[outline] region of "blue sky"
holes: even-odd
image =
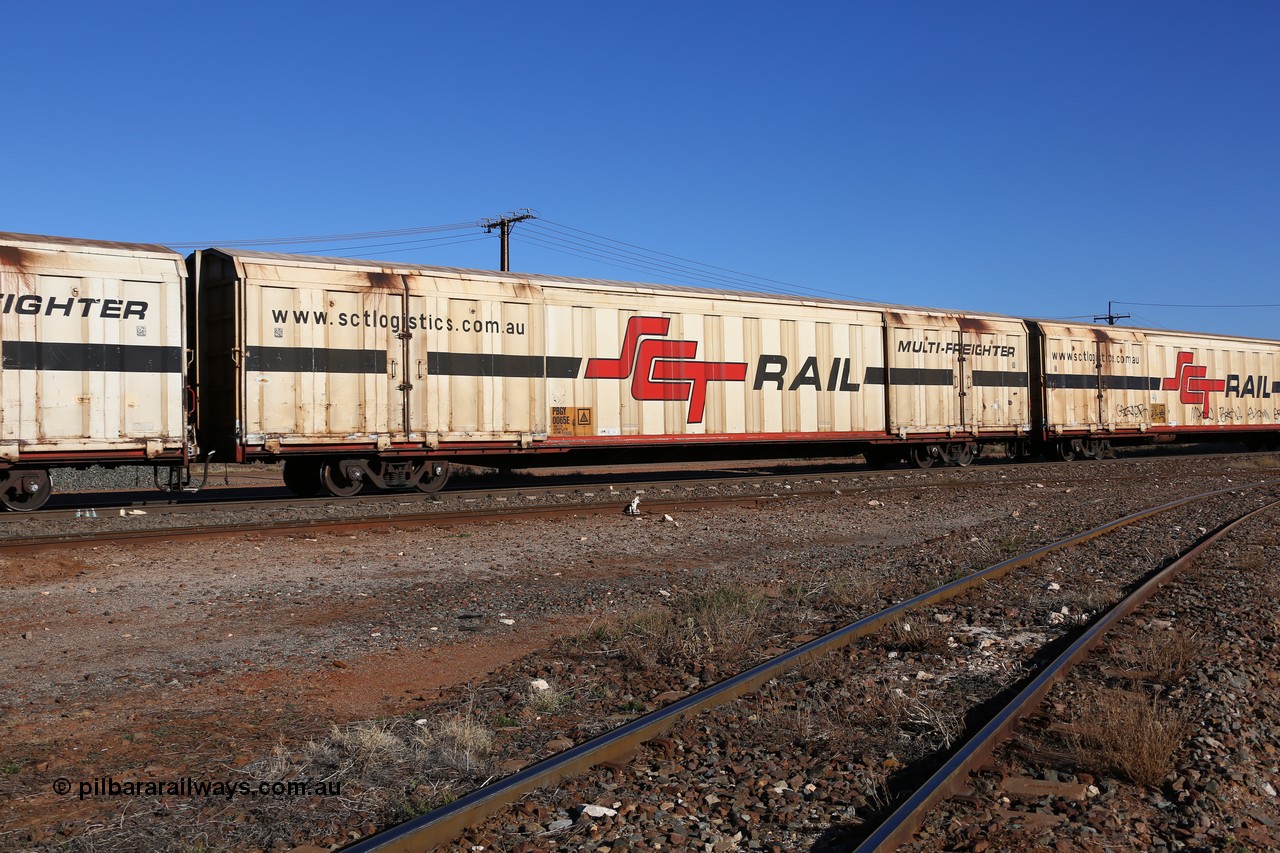
[[[1176,309],[1122,303],[1221,305],[1280,303],[1280,3],[1242,2],[527,3],[76,3],[14,4],[6,10],[0,70],[6,83],[0,230],[173,244],[386,231],[476,221],[527,206],[543,218],[514,227],[513,270],[590,277],[800,288],[852,298],[1049,317],[1102,314],[1110,300],[1136,324],[1280,338],[1280,308]],[[449,231],[284,246],[288,250],[495,269],[498,241],[472,225]],[[733,271],[731,275],[652,255],[651,250]],[[661,274],[654,260],[694,268]]]

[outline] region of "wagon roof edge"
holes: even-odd
[[[1280,341],[1268,338],[1197,330],[1155,328],[1151,327],[1114,325],[1078,320],[1067,320],[1047,318],[1027,317],[1024,321],[1039,326],[1044,325],[1077,329],[1099,330],[1109,333],[1115,332],[1120,333],[1125,332],[1140,333],[1147,337],[1152,335],[1176,337],[1187,336],[1198,338],[1259,343],[1278,345]]]
[[[158,256],[180,260],[184,257],[181,253],[160,244],[97,240],[11,232],[0,232],[0,244],[25,248],[60,250],[79,250],[89,253],[123,253]]]
[[[738,299],[756,299],[818,305],[835,305],[878,311],[896,311],[939,316],[962,316],[986,319],[1021,321],[1018,317],[993,312],[906,305],[811,295],[760,291],[719,289],[694,286],[564,276],[538,273],[508,272],[364,259],[324,257],[228,248],[212,247],[204,251],[217,252],[235,260],[316,267],[340,268],[347,267],[363,270],[376,270],[389,273],[428,274],[440,277],[473,278],[517,284],[548,284],[589,285],[595,287]]]

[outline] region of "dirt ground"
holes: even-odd
[[[0,617],[0,744],[0,850],[44,840],[50,825],[109,819],[103,801],[76,798],[80,780],[178,777],[193,774],[218,778],[270,752],[275,742],[321,735],[336,723],[401,714],[445,686],[464,683],[548,643],[582,617],[547,613],[505,626],[506,612],[477,597],[474,580],[503,575],[535,588],[547,580],[520,563],[516,536],[510,556],[476,559],[464,545],[471,533],[431,533],[452,539],[453,547],[425,544],[423,535],[398,531],[68,550],[0,561],[6,605]],[[71,781],[73,792],[61,797],[51,787],[58,778]]]
[[[1087,489],[1011,483],[1008,488],[941,492],[923,501],[903,495],[811,498],[761,510],[741,507],[678,516],[676,523],[618,515],[515,521],[432,530],[379,529],[356,533],[260,535],[142,545],[71,548],[0,558],[0,584],[6,602],[0,622],[0,849],[46,848],[129,821],[129,809],[151,809],[149,802],[79,794],[93,779],[236,779],[244,766],[355,721],[415,714],[444,690],[456,689],[613,614],[637,611],[681,590],[698,590],[727,580],[751,586],[777,586],[847,561],[855,549],[925,541],[959,529],[1017,517],[1020,511],[1059,494],[1064,509],[1055,517],[1065,528]],[[1126,500],[1144,506],[1154,497],[1131,493]]]

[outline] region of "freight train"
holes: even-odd
[[[50,472],[61,467],[155,465],[161,487],[191,489],[193,467],[203,461],[282,463],[283,482],[297,495],[353,495],[366,488],[438,490],[458,462],[503,468],[709,459],[863,455],[869,464],[967,465],[986,448],[1000,446],[1016,457],[1100,458],[1112,443],[1230,439],[1272,448],[1280,437],[1280,342],[835,300],[220,249],[183,256],[164,246],[0,233],[0,503],[12,510],[37,510],[53,490]]]

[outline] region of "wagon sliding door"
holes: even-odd
[[[274,441],[295,445],[368,444],[384,437],[392,441],[404,438],[404,394],[396,389],[403,381],[402,346],[398,334],[403,321],[403,293],[392,289],[354,289],[292,285],[249,287],[245,296],[246,342],[244,385],[246,439],[249,444]]]
[[[409,360],[411,434],[431,436],[440,441],[466,441],[489,440],[526,443],[546,435],[549,412],[546,401],[549,362],[553,375],[559,360],[545,357],[543,303],[514,299],[507,294],[454,294],[431,292],[420,281],[410,280],[409,315],[418,327],[412,334]]]
[[[940,323],[920,322],[931,318],[921,317],[887,328],[887,342],[889,431],[904,437],[912,433],[938,433],[958,429],[961,425],[958,366],[954,353],[959,341],[959,332]]]
[[[975,434],[1009,431],[1030,425],[1028,392],[1029,383],[1026,329],[1019,323],[991,320],[968,324],[961,334],[958,359],[961,375],[961,394],[962,428]]]
[[[1146,363],[1145,340],[1142,332],[1107,329],[1106,338],[1097,342],[1097,359],[1098,377],[1097,410],[1093,424],[1104,430],[1143,428],[1150,420],[1149,402],[1156,383],[1152,381]]]

